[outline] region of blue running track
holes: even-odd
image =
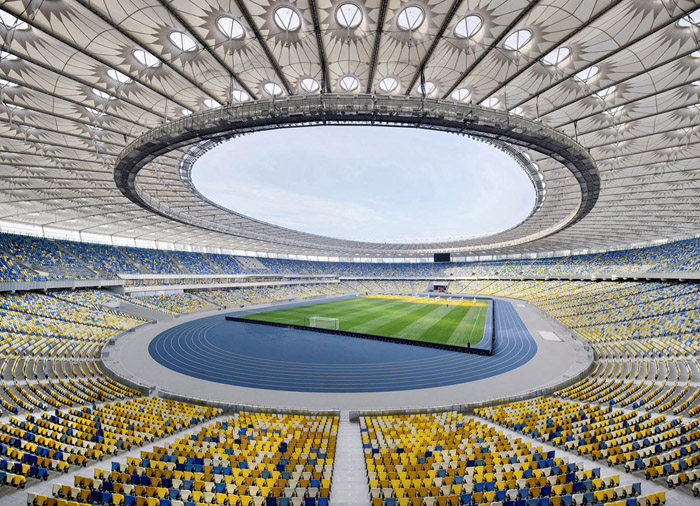
[[[151,356],[163,366],[183,374],[209,381],[252,388],[306,392],[376,392],[437,387],[483,379],[509,371],[528,362],[536,353],[537,345],[511,304],[495,299],[496,339],[494,356],[485,356],[305,331],[226,321],[222,314],[188,322],[162,332],[148,345]]]

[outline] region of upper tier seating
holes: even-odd
[[[74,255],[84,263],[97,272],[104,273],[106,278],[119,273],[130,274],[138,274],[139,272],[135,265],[117,248],[112,246],[97,244],[62,241],[61,244]]]
[[[247,257],[219,254],[122,247],[54,240],[0,233],[0,279],[4,276],[7,281],[21,281],[35,279],[40,275],[18,264],[19,261],[51,278],[82,278],[111,277],[121,274],[187,274],[210,275],[235,274],[263,274],[317,276],[326,275],[380,279],[393,278],[463,277],[584,276],[603,274],[673,271],[700,271],[700,239],[686,240],[647,248],[583,255],[536,259],[513,259],[494,261],[444,263],[373,263],[327,262]]]
[[[17,263],[10,257],[6,255],[0,254],[0,282],[26,281],[33,280],[39,281],[47,278],[42,277],[23,266]]]
[[[138,267],[139,271],[146,273],[163,274],[176,274],[182,272],[182,269],[168,253],[162,250],[138,248],[126,247],[120,247],[119,249],[132,263]]]
[[[95,277],[95,273],[91,271],[79,262],[76,257],[59,247],[58,242],[34,237],[10,234],[0,234],[0,250],[13,256],[36,270],[44,272],[52,277],[89,278]]]

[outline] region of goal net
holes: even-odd
[[[307,326],[312,327],[334,330],[339,330],[339,319],[337,318],[322,317],[318,316],[308,317]]]

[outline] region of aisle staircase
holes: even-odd
[[[334,465],[330,503],[333,506],[368,506],[370,501],[367,477],[359,423],[349,421],[347,412],[341,414],[341,420],[338,427],[338,435]]]

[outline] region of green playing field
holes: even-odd
[[[369,296],[353,298],[251,314],[241,317],[247,319],[308,326],[310,317],[338,318],[340,330],[396,338],[461,346],[474,345],[482,340],[489,304],[484,300],[458,302],[454,301],[439,303],[422,298]]]

